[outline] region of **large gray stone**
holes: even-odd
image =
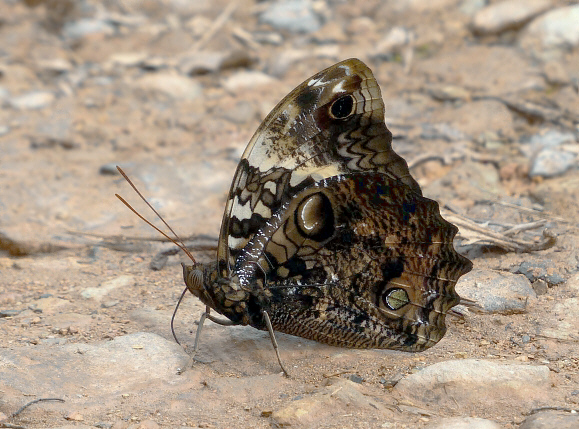
[[[575,429],[579,428],[579,413],[571,413],[556,411],[546,411],[529,416],[525,420],[519,427],[519,429]]]
[[[522,47],[537,57],[542,58],[549,58],[557,54],[576,47],[579,45],[579,5],[572,5],[555,9],[538,17],[529,24],[521,38],[520,43]]]
[[[456,401],[461,408],[499,405],[507,401],[512,402],[514,399],[519,406],[530,407],[541,404],[548,399],[551,386],[550,371],[547,366],[538,366],[474,359],[444,361],[433,364],[416,373],[410,374],[395,385],[394,391],[403,396],[422,403],[434,406],[447,406],[456,407]]]
[[[480,418],[466,417],[451,417],[449,418],[443,418],[427,425],[425,429],[501,429],[500,425],[490,420]]]
[[[497,34],[507,30],[518,28],[536,16],[548,9],[551,5],[551,1],[547,0],[508,0],[494,3],[478,11],[474,17],[472,24],[473,31],[478,34]]]
[[[159,380],[168,381],[178,378],[177,371],[185,366],[189,360],[188,356],[180,346],[155,334],[143,333],[137,333],[114,338],[114,340],[92,345],[80,343],[61,346],[40,345],[33,348],[0,349],[0,390],[20,391],[24,394],[32,392],[40,397],[52,397],[57,391],[59,396],[76,396],[80,385],[87,396],[87,402],[100,402],[100,398],[136,389],[141,382]]]
[[[508,313],[519,313],[525,311],[530,300],[534,300],[536,295],[528,279],[523,274],[514,274],[506,272],[499,272],[487,270],[479,270],[475,269],[461,278],[460,287],[458,291],[461,296],[473,300],[487,312]]]
[[[538,327],[538,333],[544,336],[561,340],[576,341],[579,339],[579,297],[574,297],[561,300],[555,304],[552,310],[552,316],[548,320],[544,320],[542,324]]]
[[[555,177],[563,174],[573,166],[577,164],[577,156],[574,154],[558,148],[553,149],[544,149],[534,158],[529,175],[534,178],[538,176],[545,177]]]

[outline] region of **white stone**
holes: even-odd
[[[529,51],[536,56],[542,58],[550,58],[555,53],[571,49],[579,45],[579,5],[573,5],[552,10],[538,17],[529,24],[521,37],[520,44],[524,49]]]
[[[456,402],[462,408],[498,405],[515,400],[522,406],[533,406],[548,398],[551,387],[550,372],[548,366],[538,365],[530,365],[474,359],[450,360],[433,364],[416,373],[411,374],[402,379],[395,387],[394,391],[412,400],[428,404],[457,406]]]
[[[14,108],[20,110],[35,110],[44,108],[50,106],[53,102],[55,98],[54,94],[52,92],[44,91],[34,91],[19,96],[13,97],[9,99],[9,104]]]
[[[473,19],[472,26],[474,32],[480,34],[497,34],[506,30],[518,27],[548,9],[551,5],[550,0],[509,0],[491,4],[477,12]]]
[[[263,73],[255,71],[240,71],[240,72],[233,74],[222,82],[223,87],[229,91],[234,92],[240,89],[251,88],[259,86],[271,84],[277,81],[273,78]]]
[[[98,287],[90,287],[85,289],[81,292],[81,296],[86,299],[95,298],[93,299],[99,300],[101,299],[113,290],[122,287],[129,287],[135,285],[135,277],[128,275],[123,275],[104,282]]]
[[[285,30],[297,33],[311,33],[317,31],[321,26],[320,18],[314,13],[312,0],[287,0],[282,2],[273,2],[260,16],[260,22],[270,25],[276,29],[281,30]]]
[[[156,96],[162,96],[177,100],[192,100],[200,96],[202,92],[202,88],[200,84],[191,78],[167,72],[159,73],[148,74],[138,80],[135,85],[137,89],[149,95]]]

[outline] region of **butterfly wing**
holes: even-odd
[[[472,269],[470,261],[455,252],[452,241],[458,229],[440,216],[437,203],[419,195],[411,188],[384,174],[363,172],[346,174],[324,179],[301,191],[282,207],[253,238],[239,257],[237,271],[243,280],[263,283],[269,297],[269,314],[275,330],[342,347],[398,349],[408,351],[420,351],[433,345],[445,335],[445,316],[448,310],[460,301],[454,287],[459,277]]]
[[[240,312],[251,316],[246,323],[264,329],[259,310],[266,309],[276,330],[334,345],[367,348],[385,348],[418,351],[434,345],[445,334],[445,313],[460,300],[453,287],[459,277],[471,269],[471,262],[455,253],[452,242],[458,229],[441,218],[437,203],[422,197],[420,187],[410,175],[406,162],[391,149],[392,137],[384,122],[384,107],[379,88],[370,70],[360,60],[350,59],[332,66],[305,81],[280,102],[264,121],[248,145],[234,177],[224,216],[218,253],[218,275],[239,285],[244,294]]]
[[[419,186],[410,175],[405,161],[391,149],[392,136],[384,122],[384,106],[378,85],[370,69],[358,59],[349,59],[322,71],[305,81],[284,98],[266,118],[255,133],[243,155],[234,177],[223,218],[218,251],[218,269],[221,276],[226,278],[236,271],[236,262],[243,250],[255,235],[280,207],[304,189],[326,178],[348,173],[364,171],[380,172],[412,189],[417,194],[421,194]]]

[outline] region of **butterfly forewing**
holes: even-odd
[[[244,153],[234,177],[223,219],[218,257],[223,276],[228,276],[239,254],[263,223],[283,204],[304,188],[325,178],[356,171],[379,171],[397,179],[420,194],[420,188],[409,173],[406,162],[393,151],[391,145],[392,137],[384,122],[384,106],[378,85],[370,69],[357,59],[350,59],[337,64],[315,75],[301,84],[282,100],[265,119],[253,137]]]

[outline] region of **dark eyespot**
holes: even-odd
[[[333,118],[338,119],[344,119],[350,116],[353,112],[355,104],[354,99],[352,95],[346,95],[341,97],[332,103],[330,109],[330,113]]]
[[[393,288],[388,290],[384,293],[383,298],[384,303],[389,309],[393,310],[397,310],[401,308],[410,302],[407,292],[401,288]]]
[[[331,237],[335,230],[333,210],[329,198],[320,192],[310,195],[301,201],[295,213],[295,222],[300,233],[305,237],[321,242]]]

